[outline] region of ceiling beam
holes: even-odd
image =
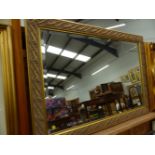
[[[101,53],[102,50],[103,52],[103,49],[99,49],[97,52],[92,55],[91,59],[95,58],[97,55]],[[75,72],[76,72],[86,64],[84,63],[82,63],[82,64],[77,67],[77,68],[72,71]],[[108,46],[113,43],[111,41],[107,43],[106,46]]]
[[[54,71],[60,73],[64,73],[68,74],[73,75],[76,77],[80,78],[81,80],[82,76],[80,73],[76,73],[72,72],[62,69],[50,68],[51,69],[47,71]]]
[[[76,68],[71,72],[74,72],[75,73],[86,64],[84,62],[81,64]],[[101,53],[101,51],[105,50],[103,49],[99,49],[97,52],[92,55],[91,60],[97,56],[97,55]],[[112,41],[108,41],[110,42],[106,43],[106,46],[110,46],[108,45],[112,44]],[[58,86],[64,82],[62,79],[57,85],[58,85]],[[66,77],[69,78],[71,76],[69,75]]]
[[[85,44],[77,53],[78,54],[82,53],[84,50],[85,49],[86,49],[89,44]],[[68,61],[62,69],[63,70],[69,66],[75,59],[70,59],[72,60]],[[50,69],[52,69],[51,65],[49,68]],[[59,73],[60,73],[60,72],[59,71]]]
[[[100,48],[100,50],[93,55],[98,55],[101,51],[105,50],[112,54],[113,55],[117,57],[118,57],[118,55],[117,50],[111,47],[108,46],[111,44],[111,41],[106,44],[102,44],[91,39],[79,38],[74,37],[70,37],[64,46],[62,50],[63,51],[68,45],[72,39],[75,39],[83,42],[86,43],[77,53],[78,54],[82,53],[85,48],[89,45],[92,45]],[[60,73],[64,73],[61,71],[65,71],[65,67],[66,69],[74,60],[75,62],[75,59],[71,59],[70,61],[66,63],[66,65],[62,68],[60,70],[57,74],[58,76]],[[54,65],[57,61],[59,59],[60,55],[58,56],[57,56],[55,60],[52,63],[49,68],[46,69],[48,70],[52,70],[52,69]],[[74,71],[70,73],[66,73],[69,75],[66,77],[73,75],[72,73],[77,74]],[[85,63],[82,63],[79,68],[82,68],[80,67],[84,66]],[[49,81],[51,82],[50,83],[54,81],[54,79],[53,79]],[[63,81],[60,81],[58,84],[58,86],[60,82],[62,83]]]
[[[60,70],[63,70],[69,66],[74,60],[75,62],[75,59],[71,59],[71,60],[67,62],[65,66],[62,66],[64,67]],[[85,49],[86,49],[89,44],[85,44],[77,53],[78,54],[82,53],[84,50]],[[58,72],[57,75],[58,75],[62,72]],[[50,81],[51,82],[55,81],[54,80],[54,79]],[[51,70],[51,67],[50,68]]]
[[[71,37],[70,39],[69,37],[63,48],[61,51],[60,55],[58,55],[50,65],[48,69],[46,66],[47,70],[50,70],[51,67],[52,69],[54,65],[60,57],[60,56],[64,49],[68,46],[71,41]],[[51,80],[49,81],[51,82],[55,80],[53,79]],[[57,74],[58,76],[58,73]]]
[[[88,46],[89,44],[88,43],[84,45],[77,53],[77,55],[82,53]],[[66,64],[63,68],[64,69],[70,65],[73,61],[75,61],[76,56],[74,59],[72,59],[67,63]]]
[[[50,68],[52,68],[57,61],[61,56],[61,54],[63,51],[69,44],[71,40],[71,38],[69,38],[62,49],[60,55],[57,56],[50,65],[49,69]]]
[[[52,35],[48,33],[48,36],[45,42],[46,46],[48,44],[50,40]]]
[[[104,49],[108,52],[116,57],[120,57],[118,55],[117,49],[110,47],[108,46],[110,45],[106,45],[98,42],[92,39],[85,38],[81,38],[71,37],[71,38],[85,43],[89,43],[89,44],[99,48],[103,48]]]

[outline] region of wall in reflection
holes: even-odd
[[[90,99],[89,90],[95,88],[97,84],[98,85],[102,83],[112,82],[117,82],[121,81],[121,76],[126,75],[128,75],[128,71],[133,68],[139,65],[138,53],[137,49],[135,45],[130,45],[129,48],[125,49],[125,47],[118,48],[119,54],[119,58],[116,58],[110,54],[104,53],[93,60],[92,61],[90,66],[90,63],[86,65],[84,69],[82,69],[82,75],[83,75],[82,79],[79,79],[72,77],[69,81],[65,82],[65,89],[68,91],[64,91],[59,89],[55,90],[55,95],[60,97],[61,96],[67,97],[65,98],[69,100],[79,97],[81,102],[82,101],[88,100]],[[92,73],[102,68],[107,65],[109,66],[96,74],[92,76]],[[129,83],[127,82],[123,84],[125,91],[126,91],[125,87],[130,84],[133,83],[129,81]],[[67,90],[67,88],[71,88],[69,87],[73,86],[71,89]]]

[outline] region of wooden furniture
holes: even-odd
[[[123,89],[122,84],[121,82],[110,82],[112,83],[107,83],[99,85],[101,86],[101,90],[103,94],[107,92],[118,92],[123,93]]]
[[[94,135],[116,135],[121,134],[119,135],[124,134],[147,134],[151,129],[152,131],[151,126],[151,121],[155,119],[155,113],[153,112],[151,113],[149,113],[145,115],[135,118],[115,126],[98,132],[94,133]]]
[[[19,129],[18,134],[31,134],[31,128],[30,113],[29,102],[28,90],[27,77],[27,71],[25,67],[26,66],[24,60],[24,51],[22,47],[22,32],[20,24],[20,20],[12,20],[12,27],[13,35],[12,33],[13,43],[13,47],[14,53],[13,51],[14,61],[14,68],[15,76],[16,94],[17,105],[18,121],[18,125]]]
[[[77,119],[78,118],[80,117],[78,111],[79,113],[79,108],[81,105],[79,99],[80,98],[77,98],[67,101],[67,105],[68,103],[70,105],[72,109],[72,113],[74,113],[74,117],[75,115]]]
[[[108,113],[108,115],[112,115],[112,111],[111,104],[112,103],[116,102],[114,101],[117,100],[119,101],[121,96],[123,95],[120,93],[108,93],[106,94],[105,94],[96,99],[91,100],[83,102],[80,104],[84,104],[86,108],[86,110],[88,106],[97,105],[95,106],[100,106],[104,105],[107,109]]]
[[[120,82],[109,82],[111,83],[107,83],[101,84],[97,86],[96,87],[96,88],[90,91],[89,90],[90,97],[91,99],[95,99],[105,94],[109,93],[113,93],[117,92],[118,94],[118,92],[123,94],[123,90],[122,83]]]
[[[6,110],[8,114],[7,113],[8,130],[7,134],[15,135],[16,134],[32,134],[31,129],[31,124],[30,113],[31,115],[29,100],[28,87],[27,64],[26,65],[27,60],[23,61],[27,58],[25,57],[26,53],[25,49],[22,48],[22,42],[24,45],[24,42],[25,36],[21,37],[21,29],[20,20],[18,19],[0,19],[0,31],[3,37],[3,42],[1,42],[2,48],[5,46],[5,49],[2,49],[3,55],[5,52],[5,58],[1,57],[6,63],[4,69],[6,74],[4,79],[8,81],[4,81],[4,85],[6,88],[5,92],[8,93],[4,96],[6,96]]]
[[[59,110],[64,108],[68,109],[67,116],[53,120],[48,121],[48,125],[51,133],[53,133],[60,130],[65,129],[69,127],[67,124],[69,123],[73,123],[75,124],[69,126],[72,126],[79,125],[83,123],[90,122],[94,120],[98,120],[114,114],[118,113],[116,109],[115,101],[117,100],[121,107],[121,105],[120,101],[122,98],[122,93],[107,93],[96,99],[86,101],[79,103],[79,98],[68,101],[65,107],[54,108],[52,109],[51,107],[51,111],[60,109]],[[127,111],[129,109],[125,108],[126,109],[121,108],[119,112]],[[51,130],[51,126],[53,125],[58,129],[54,130]],[[116,110],[112,111],[112,102],[115,106],[115,109]],[[116,112],[114,113],[113,113],[114,111]],[[82,112],[81,110],[82,107]]]
[[[95,93],[95,89],[93,89],[89,91],[90,100],[91,99],[96,99],[97,98]]]

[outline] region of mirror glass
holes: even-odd
[[[49,134],[86,123],[100,119],[105,119],[110,116],[119,114],[139,107],[143,105],[142,99],[140,67],[139,58],[138,45],[135,43],[121,41],[117,41],[109,39],[91,37],[62,32],[58,32],[46,30],[41,30],[41,48],[44,73],[44,85],[46,109],[47,113],[48,132]]]

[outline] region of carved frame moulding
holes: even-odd
[[[92,134],[98,131],[105,129],[134,118],[148,113],[149,111],[148,104],[147,91],[146,66],[145,53],[143,40],[143,36],[134,35],[106,29],[99,27],[78,23],[73,22],[64,20],[58,20],[46,19],[48,20],[40,19],[35,20],[31,19],[29,20],[25,20],[26,30],[27,53],[28,59],[29,81],[30,96],[32,116],[33,134],[47,134],[47,124],[44,95],[43,71],[41,50],[40,43],[40,31],[44,29],[60,32],[63,32],[83,35],[87,36],[91,36],[100,38],[116,40],[121,41],[126,41],[130,42],[137,43],[139,50],[139,55],[140,65],[142,73],[141,75],[142,79],[143,91],[143,96],[144,96],[143,100],[145,104],[142,107],[126,112],[95,121],[67,129],[56,133],[57,134]]]

